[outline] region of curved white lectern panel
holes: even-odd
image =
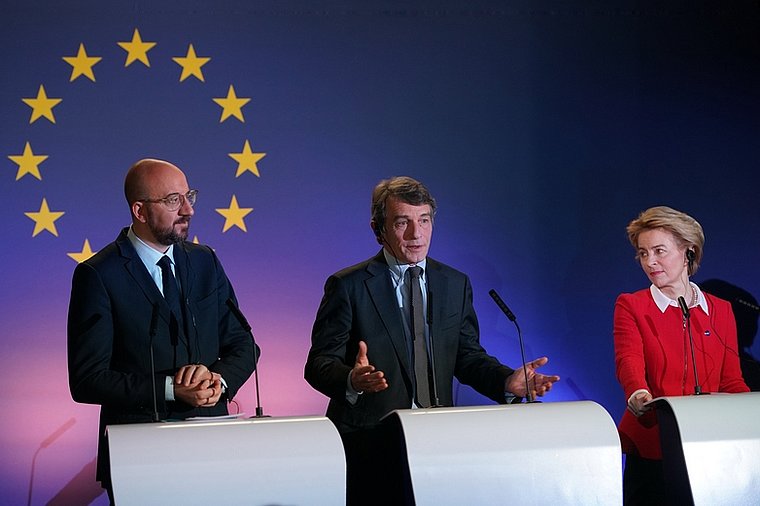
[[[760,499],[760,392],[734,394],[719,394],[677,397],[661,397],[652,401],[656,407],[659,420],[665,470],[678,494],[678,500],[688,503],[692,500],[695,505],[744,505],[757,504]]]
[[[580,504],[622,505],[621,449],[616,426],[608,413],[598,404],[588,401],[494,406],[401,410],[389,414],[391,423],[395,416],[400,424],[407,452],[410,474],[416,505],[511,504],[539,505]]]
[[[212,505],[272,505],[345,504],[345,460],[341,439],[333,424],[325,417],[284,417],[248,419],[192,421],[108,426],[108,435],[115,502],[119,506],[155,504]]]

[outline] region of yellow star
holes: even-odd
[[[199,79],[201,82],[205,82],[201,67],[210,61],[211,57],[197,57],[192,44],[190,43],[186,57],[174,57],[171,59],[182,67],[182,72],[180,78],[180,83],[188,77],[192,75]]]
[[[225,223],[223,229],[223,233],[230,229],[232,226],[236,226],[245,232],[247,232],[246,226],[243,218],[251,212],[252,212],[253,208],[240,208],[235,195],[233,194],[229,208],[217,208],[215,211],[225,217]]]
[[[260,176],[256,163],[267,155],[265,153],[253,153],[251,150],[250,145],[248,140],[246,139],[242,153],[230,153],[227,155],[239,163],[236,174],[237,178],[246,171],[250,171],[258,177]]]
[[[50,212],[46,199],[43,197],[39,212],[25,212],[24,214],[35,222],[35,226],[32,237],[34,237],[44,230],[47,230],[55,236],[58,236],[57,230],[54,222],[62,216],[65,212]]]
[[[92,81],[95,82],[95,78],[93,70],[93,66],[103,59],[100,57],[91,57],[87,55],[84,45],[80,43],[79,49],[76,57],[63,57],[64,61],[72,66],[72,73],[69,81],[72,82],[80,76],[83,75],[87,77]]]
[[[234,116],[242,122],[244,122],[244,120],[241,108],[251,100],[250,98],[237,98],[233,85],[230,85],[227,96],[226,98],[215,98],[212,100],[223,108],[220,123],[226,120],[230,115]]]
[[[200,244],[199,240],[197,235],[195,236],[194,237],[192,241],[193,244]]]
[[[19,166],[16,177],[16,181],[17,181],[26,174],[30,174],[40,180],[42,179],[38,165],[48,158],[48,155],[35,155],[33,152],[29,142],[27,141],[22,155],[10,155],[7,157]]]
[[[156,46],[156,42],[143,42],[140,36],[138,29],[136,27],[131,42],[117,42],[118,45],[128,52],[127,58],[125,64],[125,68],[138,59],[148,67],[151,67],[148,59],[147,52],[155,46]]]
[[[82,251],[74,253],[67,253],[67,255],[78,263],[80,263],[92,257],[94,254],[89,243],[88,239],[85,239]]]
[[[37,97],[35,98],[22,98],[22,101],[33,109],[30,120],[30,124],[34,122],[38,119],[43,116],[55,124],[55,119],[52,110],[52,108],[62,102],[62,99],[48,98],[43,85],[40,85]]]

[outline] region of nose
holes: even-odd
[[[193,206],[189,203],[186,197],[182,196],[182,204],[179,210],[179,214],[183,216],[193,216],[194,214],[194,210]]]
[[[406,231],[406,239],[416,239],[421,237],[421,228],[419,224],[413,220],[409,220]]]

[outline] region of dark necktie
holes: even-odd
[[[414,363],[415,371],[417,406],[425,408],[431,405],[428,353],[424,329],[424,319],[423,302],[420,278],[422,272],[422,268],[418,266],[409,267],[411,282],[411,312],[412,334],[414,341]]]
[[[169,257],[165,255],[156,263],[161,269],[162,273],[163,295],[173,314],[177,328],[173,329],[179,333],[184,333],[182,310],[181,307],[181,300],[177,281],[171,269],[171,261]]]

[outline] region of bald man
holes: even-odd
[[[126,176],[124,188],[131,215],[131,226],[123,229],[116,239],[91,258],[79,264],[74,271],[68,318],[68,363],[70,391],[75,402],[101,405],[97,477],[112,499],[107,441],[104,429],[108,425],[228,414],[227,403],[255,369],[254,341],[228,308],[228,298],[237,304],[232,286],[212,248],[186,242],[198,190],[190,189],[183,171],[163,160],[145,159],[132,166]],[[199,442],[199,451],[208,450]]]

